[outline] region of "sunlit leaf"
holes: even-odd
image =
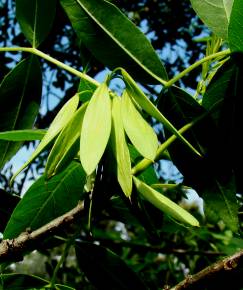
[[[45,171],[48,179],[53,175],[54,175],[63,170],[72,160],[76,156],[79,149],[79,143],[82,123],[85,111],[87,104],[85,104],[79,108],[73,116],[71,120],[68,122],[57,138],[50,153],[48,157]]]
[[[161,79],[167,79],[167,75],[165,69],[158,56],[145,36],[126,16],[122,14],[118,8],[108,1],[92,0],[61,0],[61,4],[68,15],[77,34],[81,40],[95,56],[99,60],[111,69],[121,66],[127,70],[138,80],[148,82],[160,82]]]
[[[80,148],[80,156],[81,162],[85,171],[89,175],[95,170],[104,152],[109,139],[111,128],[111,102],[107,85],[104,83],[97,88],[90,101],[86,110],[84,117],[81,131]]]
[[[231,11],[234,0],[191,0],[191,3],[193,8],[202,20],[217,36],[222,38],[223,39],[227,39],[228,37],[228,27],[230,19]]]
[[[16,237],[28,228],[34,230],[44,225],[59,216],[74,208],[82,197],[83,190],[85,182],[85,174],[80,164],[74,161],[67,169],[47,181],[46,182],[45,175],[38,179],[27,191],[13,212],[4,232],[4,239],[11,239]]]
[[[69,121],[72,117],[77,108],[79,102],[79,98],[77,94],[69,100],[61,109],[56,116],[50,126],[47,132],[40,143],[27,162],[16,172],[12,178],[13,179],[25,168],[51,143],[62,129]]]
[[[153,188],[142,182],[137,178],[133,176],[134,183],[138,191],[142,196],[156,207],[165,213],[169,215],[179,221],[192,226],[199,226],[199,222],[188,212],[184,209],[168,198],[155,190]]]
[[[130,156],[125,137],[121,112],[121,101],[119,97],[114,97],[112,103],[112,131],[111,135],[112,145],[113,151],[115,155],[117,164],[117,175],[118,181],[122,189],[126,196],[130,197],[132,190],[132,182],[131,167],[131,163]]]
[[[25,36],[33,47],[38,47],[41,43],[46,37],[50,31],[52,24],[54,20],[56,9],[56,0],[16,0],[16,16],[19,23],[22,31]]]
[[[39,140],[43,139],[44,135],[46,134],[46,130],[41,130],[36,129],[32,130],[25,129],[27,130],[16,130],[10,131],[0,132],[0,140],[15,141],[26,141]]]
[[[20,130],[32,128],[33,124],[38,113],[41,99],[42,83],[42,77],[40,67],[38,60],[35,56],[32,56],[22,61],[12,70],[4,78],[0,85],[0,131]],[[0,141],[0,168],[2,168],[7,161],[17,152],[21,145],[22,144],[18,142]]]
[[[136,148],[140,153],[141,155],[150,160],[154,160],[158,146],[158,141],[157,136],[151,126],[146,122],[138,111],[135,107],[126,91],[124,91],[122,98],[122,117],[125,131],[131,141]]]

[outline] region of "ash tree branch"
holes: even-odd
[[[79,202],[78,205],[68,212],[61,216],[55,219],[43,226],[36,230],[32,232],[27,231],[20,234],[17,238],[8,240],[3,240],[0,244],[0,263],[7,262],[22,261],[24,252],[35,249],[36,245],[41,244],[45,238],[49,237],[69,225],[73,223],[84,211],[84,206],[83,202]]]
[[[193,275],[189,275],[182,281],[175,286],[171,288],[165,288],[168,289],[174,290],[191,289],[198,289],[204,285],[210,285],[213,279],[214,280],[220,281],[220,279],[226,279],[231,274],[239,268],[242,267],[243,261],[243,250],[240,250],[232,255],[225,258],[205,268],[197,273]]]

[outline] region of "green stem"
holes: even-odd
[[[171,86],[176,82],[179,80],[194,69],[196,68],[205,62],[218,57],[226,56],[230,54],[230,49],[226,49],[226,50],[221,51],[210,55],[203,58],[199,60],[193,64],[177,75],[170,80],[165,83],[164,86],[167,88]]]
[[[138,163],[132,168],[132,175],[136,175],[140,173],[146,169],[152,164],[153,164],[153,161],[145,158]],[[177,138],[177,136],[176,135],[172,135],[171,137],[167,139],[164,143],[160,145],[157,151],[156,156],[154,161],[158,161],[163,153]],[[182,127],[178,132],[182,134],[189,129],[195,124],[195,122],[191,122]]]
[[[46,54],[35,48],[29,47],[2,47],[4,48],[0,48],[0,52],[13,51],[21,51],[31,53],[36,55],[54,64],[76,76],[89,82],[98,87],[99,86],[99,82],[98,82],[89,76],[77,70],[50,56]]]

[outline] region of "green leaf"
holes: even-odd
[[[69,100],[61,109],[56,116],[50,126],[47,132],[38,146],[31,156],[29,160],[16,172],[12,178],[12,180],[25,168],[52,142],[58,134],[65,126],[70,120],[78,107],[79,99],[78,95],[77,94]]]
[[[242,18],[243,2],[240,0],[234,0],[231,14],[230,19],[228,37],[229,42],[229,46],[232,52],[236,52],[239,51],[243,52],[243,16]]]
[[[36,276],[32,275],[13,273],[15,274],[0,274],[0,288],[3,290],[17,290],[36,289],[43,289],[45,285],[46,286],[50,283],[48,281]]]
[[[22,31],[25,36],[32,46],[36,48],[41,44],[51,30],[52,24],[54,20],[56,9],[56,0],[16,0],[16,16],[19,23]]]
[[[97,88],[90,101],[86,110],[84,117],[81,131],[80,148],[80,156],[81,162],[86,173],[89,175],[95,170],[104,152],[109,139],[111,128],[111,102],[107,85],[104,83]]]
[[[117,175],[118,181],[123,191],[128,198],[131,195],[132,189],[132,184],[131,163],[130,156],[125,137],[121,112],[121,102],[120,97],[114,97],[112,103],[112,130],[111,134],[112,148],[116,158],[117,168]]]
[[[164,67],[151,45],[145,36],[127,17],[122,14],[118,8],[108,1],[92,0],[61,0],[61,4],[69,17],[74,28],[81,41],[87,46],[97,59],[113,70],[117,67],[122,66],[132,74],[139,81],[155,83],[154,82],[160,83],[162,79],[167,79],[167,75]]]
[[[169,120],[164,117],[164,116],[153,104],[145,95],[128,73],[125,70],[121,69],[122,74],[124,78],[125,84],[126,82],[126,88],[127,92],[131,98],[133,98],[149,115],[153,117],[164,125],[168,130],[179,138],[186,145],[195,153],[200,156],[202,156],[201,155],[178,131],[170,122]]]
[[[40,66],[38,60],[35,56],[32,56],[22,61],[12,70],[4,78],[0,85],[0,131],[6,131],[27,129],[32,127],[39,110],[40,100],[41,102],[42,79]],[[0,141],[0,167],[1,169],[8,160],[17,152],[21,145],[21,143],[5,141]]]
[[[136,187],[138,191],[142,196],[156,207],[165,213],[169,215],[179,221],[189,225],[198,227],[199,226],[199,222],[188,212],[184,209],[169,199],[146,184],[142,182],[137,178],[133,176],[133,180]]]
[[[68,166],[75,156],[76,156],[79,149],[79,142],[81,130],[82,123],[86,107],[87,107],[87,103],[79,108],[73,116],[72,118],[66,125],[57,138],[50,153],[48,157],[46,166],[45,171],[48,178],[58,173]]]
[[[59,284],[55,284],[56,289],[55,287],[55,289],[58,290],[75,290],[77,289],[68,286]]]
[[[158,146],[158,141],[157,136],[151,126],[146,122],[138,111],[135,107],[126,91],[123,92],[122,99],[122,116],[124,128],[126,133],[133,144],[140,153],[141,155],[150,160],[154,160]]]
[[[0,140],[15,141],[25,141],[40,140],[43,138],[46,133],[46,130],[37,129],[31,130],[27,130],[16,130],[10,131],[0,132]]]
[[[191,0],[191,3],[193,8],[205,24],[219,37],[226,40],[228,37],[228,27],[230,19],[231,11],[234,0]]]
[[[13,212],[4,232],[4,239],[10,239],[15,238],[22,232],[29,228],[34,230],[44,225],[59,216],[70,210],[77,205],[78,202],[82,197],[83,188],[85,183],[85,174],[80,164],[73,161],[67,169],[47,181],[45,180],[45,176],[43,176],[34,183],[28,190]]]
[[[14,209],[20,200],[20,197],[16,195],[8,193],[2,189],[0,189],[0,201],[1,199],[0,208],[0,231],[1,233],[4,229]]]
[[[78,92],[80,100],[80,101],[84,103],[90,100],[93,94],[97,87],[93,84],[89,82],[84,79],[81,79],[79,85]]]
[[[106,248],[89,243],[76,243],[76,255],[78,260],[78,264],[81,269],[85,274],[94,286],[99,290],[132,290],[137,289],[142,290],[146,290],[147,288],[140,279],[135,272],[132,271],[120,257]]]

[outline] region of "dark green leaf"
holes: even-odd
[[[97,87],[93,84],[85,80],[86,79],[81,79],[79,84],[78,93],[79,97],[81,102],[85,103],[85,102],[90,100],[93,94]]]
[[[55,288],[56,286],[55,290],[75,290],[77,289],[68,286],[59,284],[55,284]]]
[[[5,131],[27,129],[32,127],[39,109],[40,99],[41,101],[42,81],[41,71],[38,60],[35,56],[31,56],[31,57],[22,61],[7,75],[5,77],[0,85],[0,131]],[[0,168],[15,154],[21,145],[22,143],[5,141],[0,141]]]
[[[14,273],[16,274],[0,274],[0,286],[2,290],[17,290],[36,289],[43,289],[45,285],[48,285],[49,283],[48,281],[41,278],[33,275],[22,274],[18,274]]]
[[[15,209],[10,219],[4,232],[4,238],[8,239],[14,238],[24,231],[28,228],[34,230],[42,226],[58,216],[60,216],[77,205],[78,201],[82,198],[83,189],[85,182],[85,174],[80,164],[73,161],[66,170],[47,181],[46,181],[44,175],[31,186]]]
[[[0,189],[0,230],[1,233],[4,229],[14,209],[20,200],[20,197],[17,196],[6,192],[4,190]]]
[[[89,48],[96,58],[112,69],[121,66],[130,72],[138,81],[153,82],[160,82],[160,79],[167,79],[167,75],[165,69],[151,45],[147,39],[141,31],[111,3],[107,1],[93,0],[61,0],[62,5],[68,15],[75,30],[80,39]]]
[[[219,37],[223,39],[227,39],[228,37],[228,28],[230,17],[232,6],[234,0],[191,0],[192,7],[207,26]]]
[[[232,52],[240,51],[243,52],[243,19],[242,14],[243,8],[243,4],[242,0],[234,0],[231,14],[230,19],[228,36],[229,44],[230,48]]]
[[[16,0],[16,16],[21,28],[22,32],[33,47],[37,48],[46,37],[50,31],[52,24],[54,20],[56,9],[56,0]]]
[[[78,261],[79,266],[91,282],[97,289],[102,290],[135,290],[133,289],[145,290],[147,289],[143,283],[136,274],[136,273],[131,270],[119,256],[107,249],[103,247],[88,243],[76,243],[76,253]]]
[[[0,132],[0,140],[15,141],[25,141],[40,140],[43,138],[46,133],[46,130],[41,130],[34,129],[36,130],[16,130],[10,131]]]

